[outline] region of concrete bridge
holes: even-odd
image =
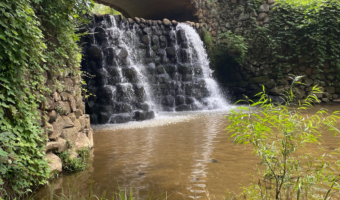
[[[195,17],[194,15],[198,8],[198,3],[194,0],[94,0],[95,2],[109,6],[115,9],[120,12],[126,17],[138,17],[146,19],[159,20],[166,18],[174,20],[183,21],[194,21]]]

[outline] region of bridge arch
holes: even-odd
[[[166,18],[173,20],[182,21],[196,21],[197,19],[194,13],[196,13],[198,9],[198,4],[196,5],[194,1],[190,0],[95,0],[95,2],[111,7],[120,12],[126,17],[131,17],[129,18],[138,17],[148,19],[156,20],[160,20]]]

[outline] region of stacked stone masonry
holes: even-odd
[[[321,87],[323,94],[316,94],[320,101],[325,102],[340,102],[340,82],[335,79],[335,74],[329,69],[334,67],[326,62],[321,71],[315,68],[315,63],[307,63],[305,58],[300,58],[298,62],[286,67],[272,58],[267,50],[260,43],[257,48],[252,48],[253,52],[250,52],[243,65],[239,66],[211,66],[214,68],[229,68],[225,72],[220,74],[220,81],[231,93],[235,99],[242,99],[245,95],[251,97],[262,91],[262,86],[266,86],[266,90],[273,100],[280,101],[284,90],[287,90],[292,82],[291,74],[303,76],[302,81],[305,85],[300,85],[295,91],[295,95],[300,99],[304,99],[311,91],[313,86],[317,85]],[[275,6],[275,0],[263,0],[255,11],[253,6],[249,0],[192,0],[195,10],[194,14],[197,18],[198,26],[206,29],[212,37],[213,41],[215,47],[227,41],[220,38],[220,35],[229,31],[244,36],[253,31],[254,25],[261,26],[265,26],[270,23],[270,17],[271,11]],[[278,68],[281,68],[280,73]]]
[[[73,158],[78,157],[77,150],[85,147],[92,148],[93,146],[93,131],[90,125],[90,119],[89,115],[85,114],[85,107],[81,93],[81,79],[80,75],[74,75],[66,70],[65,73],[57,75],[50,71],[44,71],[45,81],[45,85],[53,92],[45,95],[45,100],[40,106],[39,111],[41,114],[40,126],[44,129],[48,141],[46,145],[46,157],[51,171],[62,172],[62,163],[60,158],[55,154],[56,152],[60,153],[69,150]]]
[[[205,97],[209,96],[203,77],[201,66],[190,61],[189,43],[183,30],[175,30],[179,23],[174,20],[146,20],[142,18],[127,18],[123,19],[119,16],[101,15],[94,17],[94,21],[89,27],[89,33],[96,33],[83,38],[85,57],[82,63],[82,69],[95,77],[87,80],[89,92],[94,95],[89,98],[87,111],[91,116],[91,122],[95,124],[118,123],[123,123],[131,121],[139,121],[154,118],[155,114],[152,106],[146,97],[147,93],[153,95],[154,104],[159,105],[158,110],[171,111],[198,110],[200,108],[197,102],[203,101]],[[200,32],[200,24],[188,21],[187,24]],[[145,82],[149,83],[150,91],[147,91]],[[141,80],[141,74],[145,75],[145,80]]]

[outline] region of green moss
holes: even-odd
[[[202,30],[204,44],[205,44],[208,51],[212,51],[214,43],[213,42],[213,38],[209,31],[207,31],[204,27]]]

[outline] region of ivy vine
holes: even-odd
[[[79,68],[81,57],[81,51],[77,44],[80,36],[76,34],[79,24],[85,22],[84,15],[89,12],[93,4],[93,0],[65,0],[61,1],[49,0],[2,0],[0,4],[0,121],[0,197],[9,198],[29,192],[31,187],[45,183],[49,176],[45,154],[46,137],[39,124],[42,120],[38,109],[43,101],[45,95],[49,95],[53,91],[44,84],[46,80],[45,71],[50,71],[56,74],[69,73],[80,73]]]

